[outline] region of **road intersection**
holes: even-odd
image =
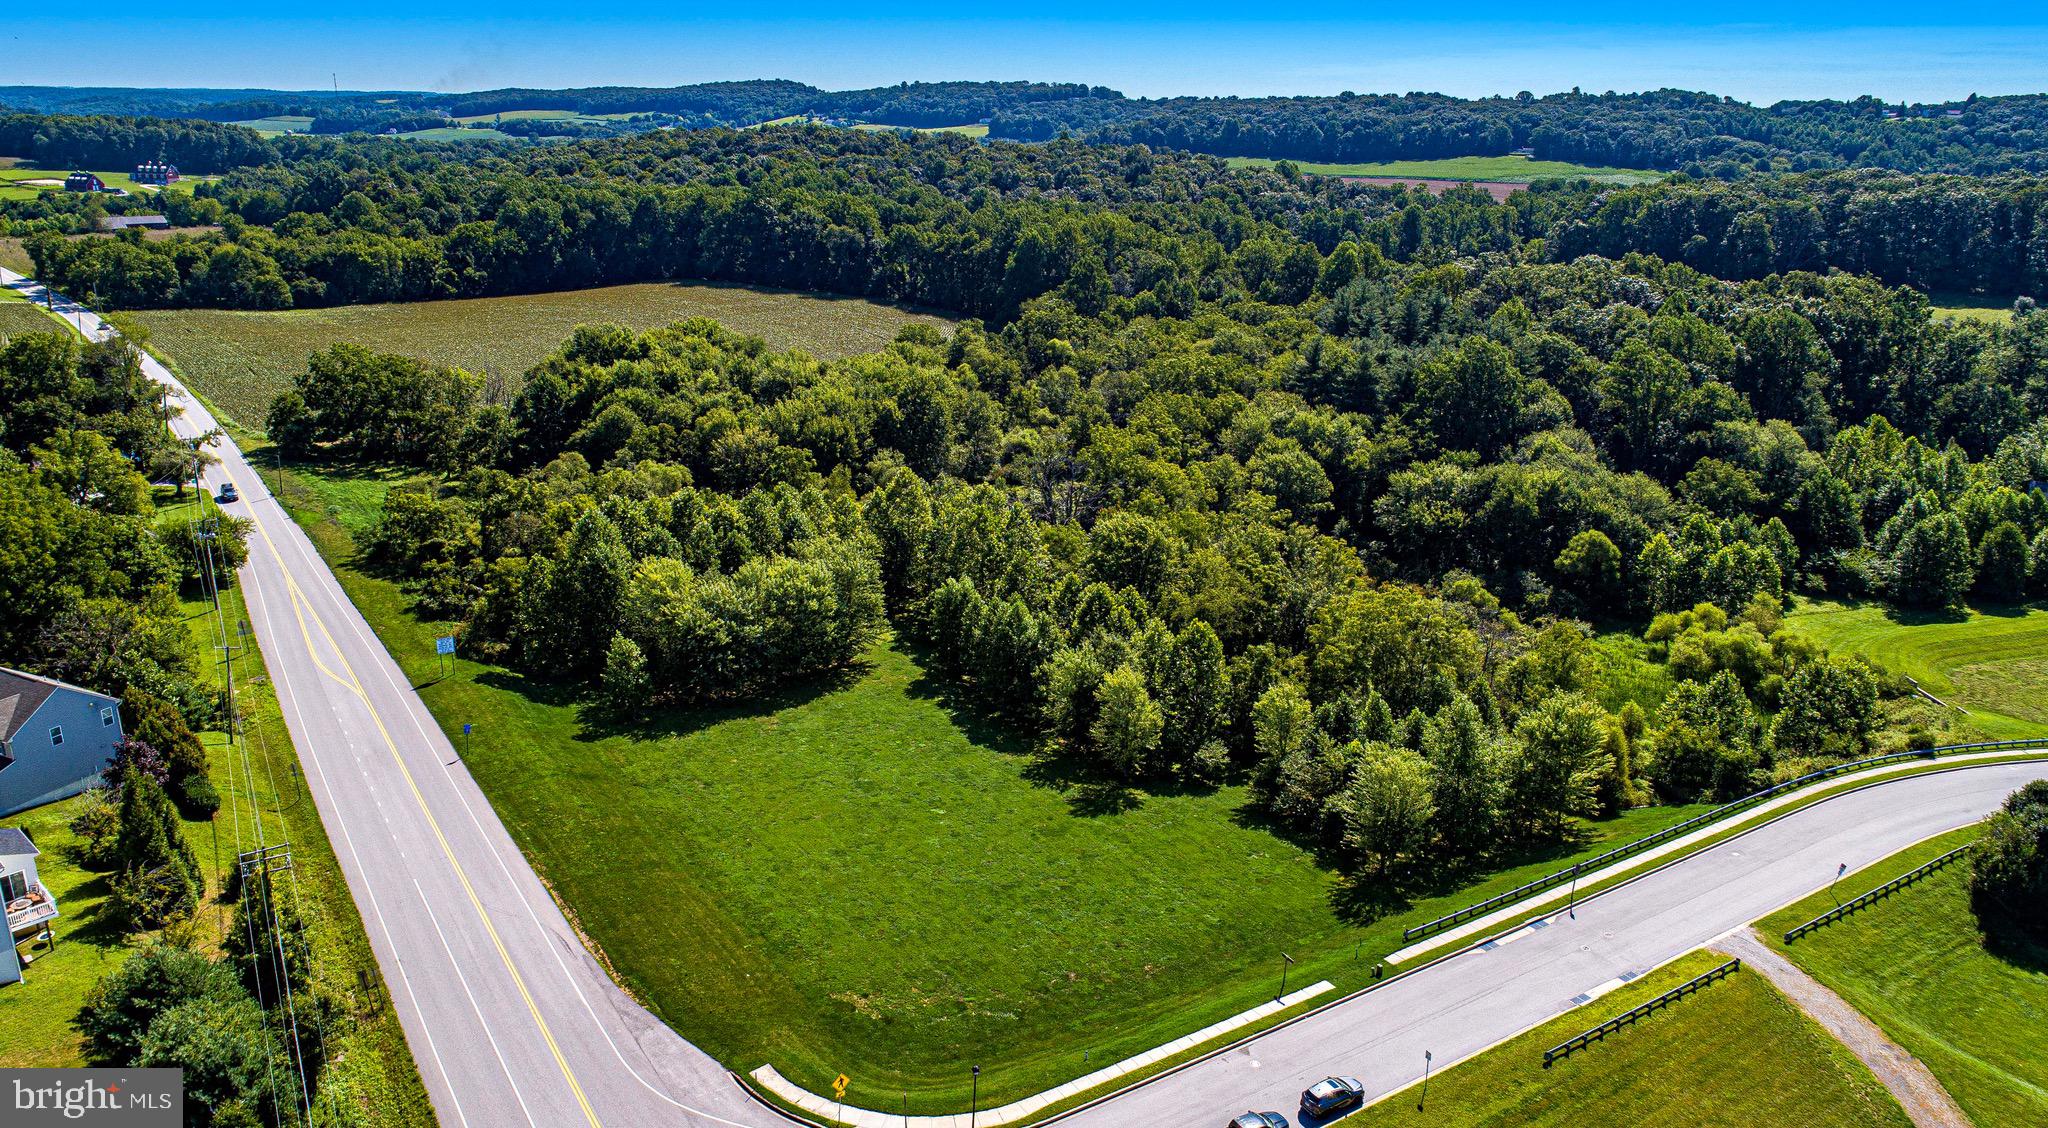
[[[728,1070],[627,997],[586,949],[469,774],[447,736],[299,528],[230,439],[220,440],[211,482],[234,481],[243,497],[230,511],[253,522],[241,581],[252,624],[300,759],[441,1123],[469,1128],[668,1125],[773,1128],[790,1122],[746,1093]],[[1327,1074],[1358,1076],[1373,1100],[1419,1080],[1426,1050],[1439,1070],[1568,1010],[1823,887],[1841,863],[1857,869],[1928,837],[1981,819],[2022,782],[2048,777],[2048,764],[1978,764],[1874,785],[1826,800],[1702,851],[1484,946],[1473,948],[1061,1118],[1072,1127],[1217,1125],[1248,1108],[1292,1110],[1300,1089]],[[147,373],[172,389],[177,433],[190,437],[213,430],[213,417],[157,360],[144,358]],[[58,297],[54,309],[90,337],[112,332],[93,314]],[[0,270],[0,283],[43,299],[35,284]],[[911,1118],[934,1128],[969,1117]]]

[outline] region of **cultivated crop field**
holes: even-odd
[[[1583,178],[1626,184],[1654,182],[1666,174],[1650,170],[1590,166],[1510,155],[1493,157],[1464,157],[1428,160],[1344,164],[1293,162],[1300,171],[1321,175],[1370,178],[1404,178],[1525,184],[1544,179]],[[1234,167],[1269,167],[1278,162],[1263,158],[1232,158],[1227,162]]]
[[[268,135],[274,135],[292,132],[303,133],[309,131],[313,118],[309,116],[293,115],[278,115],[270,117],[228,123],[249,128]]]
[[[1787,625],[1812,636],[1837,653],[1861,653],[1884,666],[1916,678],[1924,689],[1951,705],[1968,711],[1967,723],[1994,739],[2013,739],[2048,734],[2048,609],[2038,607],[1943,613],[1895,611],[1876,604],[1854,605],[1831,601],[1802,601],[1786,619]]]
[[[1969,905],[1966,865],[1956,865],[1842,920],[1787,945],[1778,941],[1784,931],[1833,907],[1828,894],[1818,894],[1760,923],[1758,928],[1774,946],[1852,1004],[1928,1067],[1977,1125],[2048,1124],[2048,950],[2016,940],[1988,944]],[[1841,880],[1842,896],[1872,888],[1976,837],[1977,828],[1968,828],[1924,843]]]
[[[1905,1128],[1911,1121],[1859,1060],[1759,975],[1746,969],[1551,1067],[1542,1069],[1542,1051],[1609,1017],[1619,1014],[1725,962],[1718,953],[1693,953],[1623,989],[1483,1053],[1434,1078],[1422,1109],[1412,1088],[1342,1121],[1349,1128],[1547,1128],[1622,1128],[1639,1125],[1800,1125],[1805,1128]]]
[[[517,376],[554,351],[578,324],[611,321],[641,330],[692,317],[711,317],[734,331],[762,337],[777,349],[799,348],[831,359],[881,349],[907,324],[950,325],[946,318],[860,300],[730,286],[652,283],[587,290],[450,301],[283,311],[160,310],[126,314],[118,322],[142,329],[154,349],[197,386],[222,413],[246,428],[261,428],[271,400],[303,369],[309,354],[342,341],[482,372]]]
[[[0,337],[26,332],[63,331],[63,325],[37,308],[14,290],[0,288]]]

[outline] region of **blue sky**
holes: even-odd
[[[590,6],[461,0],[431,8],[373,0],[299,19],[289,6],[224,1],[196,17],[25,6],[9,17],[0,83],[309,88],[339,80],[343,88],[460,90],[500,86],[669,85],[717,79],[784,76],[835,89],[921,79],[1016,78],[1092,82],[1136,94],[1275,94],[1433,90],[1462,95],[1680,86],[1756,100],[1877,94],[1893,100],[1936,100],[1969,93],[2048,92],[2048,16],[2038,6],[1869,3],[1670,5],[1569,2],[1550,7],[1471,0],[1450,6],[1306,3],[1037,3],[1010,8],[1031,18],[968,15],[1003,9],[879,2],[855,8],[800,1],[748,8],[634,0]]]

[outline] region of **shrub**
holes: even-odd
[[[177,792],[176,801],[185,817],[195,819],[211,819],[221,807],[221,798],[217,789],[208,776],[201,774],[189,777],[176,787]]]
[[[2014,924],[2037,940],[2048,941],[2048,781],[2035,781],[2016,791],[1986,823],[1984,832],[1971,856],[1970,888],[1973,908],[1981,921],[1989,926],[2001,920]]]
[[[125,961],[91,987],[76,1022],[86,1039],[88,1054],[93,1061],[123,1064],[132,1062],[151,1023],[157,1016],[181,1004],[213,994],[237,994],[233,972],[194,950],[165,943],[154,943]]]

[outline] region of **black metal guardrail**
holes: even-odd
[[[1847,916],[1950,865],[1972,849],[1974,844],[1966,844],[1927,862],[1918,867],[1856,897],[1786,932],[1782,940],[1788,943]]]
[[[1740,970],[1742,960],[1734,959],[1630,1010],[1544,1051],[1542,1064],[1546,1070],[1555,1062],[1638,1021],[1647,1016]]]
[[[1500,894],[1404,931],[1403,943],[1473,920],[1497,909],[1580,878],[1584,874],[1639,853],[1800,787],[1859,770],[1915,759],[1932,759],[1946,753],[2042,747],[2044,740],[2015,740],[1956,745],[1902,752],[1840,764],[1776,784],[1562,870],[1556,871]]]

